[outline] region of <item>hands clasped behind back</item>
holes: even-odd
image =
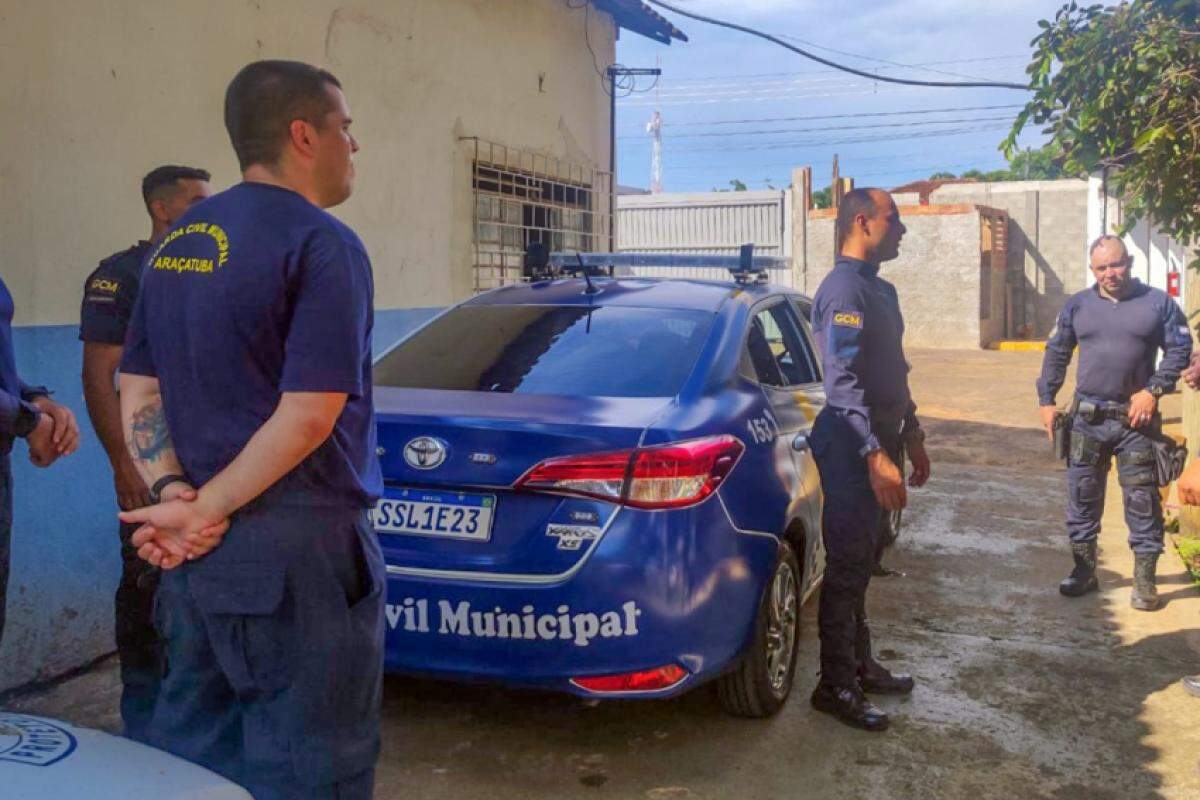
[[[229,521],[208,511],[196,490],[183,484],[172,484],[164,490],[162,503],[119,513],[120,520],[127,523],[141,523],[141,527],[132,535],[131,542],[138,550],[139,557],[157,567],[167,570],[175,568],[185,562],[203,557],[217,547],[229,527]]]

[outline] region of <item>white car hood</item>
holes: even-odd
[[[251,800],[251,796],[242,788],[208,770],[169,754],[136,742],[87,728],[79,728],[57,720],[0,711],[0,792],[6,800],[73,800],[78,797],[93,800],[128,800],[132,798],[154,798],[158,800]]]

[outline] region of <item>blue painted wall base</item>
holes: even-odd
[[[115,649],[113,642],[113,598],[120,570],[115,499],[108,460],[88,421],[80,380],[82,353],[76,325],[24,327],[13,330],[19,373],[29,383],[44,384],[55,390],[55,398],[70,407],[79,419],[83,435],[79,452],[44,470],[30,465],[24,443],[18,441],[12,455],[15,488],[11,578],[9,587],[7,628],[0,646],[0,691],[63,674]],[[435,314],[439,309],[377,310],[373,347],[377,353]]]

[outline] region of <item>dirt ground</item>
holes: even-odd
[[[1061,598],[1055,588],[1070,564],[1064,529],[1065,478],[1037,424],[1033,383],[1041,360],[1038,353],[913,351],[913,383],[934,461],[934,476],[927,488],[912,493],[900,542],[885,561],[905,575],[872,582],[870,607],[879,655],[919,681],[913,697],[880,702],[894,715],[894,727],[884,734],[859,733],[809,709],[807,696],[815,682],[817,647],[814,603],[806,608],[796,691],[783,713],[768,722],[727,718],[706,690],[668,702],[587,704],[566,697],[389,678],[385,694],[384,751],[378,769],[377,797],[479,800],[530,798],[805,798],[837,800],[876,798],[1171,800],[1200,797],[1200,701],[1185,694],[1177,679],[1200,670],[1200,598],[1171,552],[1160,563],[1160,589],[1169,603],[1157,613],[1134,612],[1128,606],[1132,558],[1126,545],[1118,491],[1112,482],[1102,538],[1101,592],[1075,601]],[[117,679],[112,660],[73,681],[8,703],[18,709],[115,730]],[[1178,396],[1165,404],[1166,417],[1178,416]]]

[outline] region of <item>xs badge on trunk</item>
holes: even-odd
[[[405,445],[403,453],[405,461],[411,466],[417,469],[426,470],[433,469],[441,465],[445,461],[447,453],[446,445],[442,442],[431,437],[423,436],[412,439]]]
[[[552,523],[547,526],[546,535],[558,539],[557,550],[579,550],[584,543],[596,539],[600,533],[600,527]]]

